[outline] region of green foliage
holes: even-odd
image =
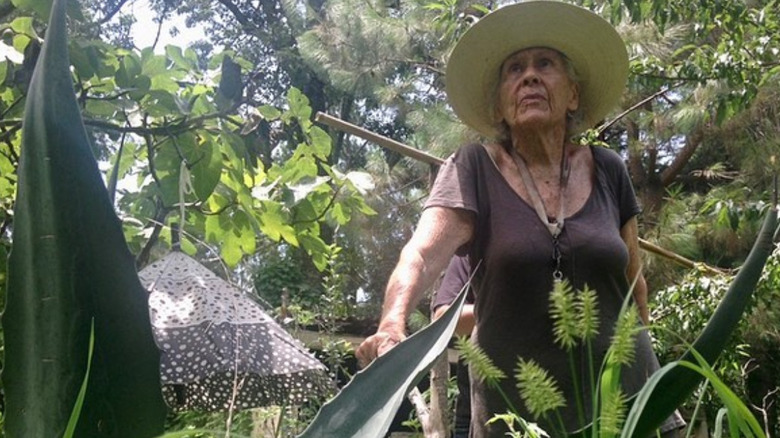
[[[571,351],[579,342],[591,340],[597,335],[599,324],[596,293],[587,287],[575,294],[569,283],[565,281],[556,281],[550,296],[550,314],[554,322],[555,341],[563,350]]]
[[[698,363],[694,363],[684,360],[677,361],[668,364],[653,374],[645,385],[636,396],[636,400],[628,414],[626,423],[620,434],[620,438],[629,438],[643,433],[638,430],[641,416],[646,412],[653,412],[656,407],[651,400],[651,394],[658,390],[658,384],[664,380],[670,374],[681,368],[689,370],[697,375],[697,381],[703,379],[714,387],[729,418],[730,437],[757,437],[762,438],[766,436],[755,417],[741,400],[720,379],[714,372],[703,356],[694,349],[690,349],[690,354]]]
[[[251,436],[253,425],[253,410],[245,410],[236,412],[218,412],[214,413],[184,412],[176,414],[170,414],[167,419],[165,429],[167,432],[164,436],[165,438],[172,437],[176,433],[185,435],[175,435],[190,438],[202,438],[224,436],[225,432],[229,431],[231,436]]]
[[[464,360],[470,367],[474,371],[471,371],[475,377],[485,382],[489,387],[497,389],[500,381],[506,378],[506,374],[499,368],[494,365],[485,352],[477,346],[468,338],[459,336],[456,340],[455,346],[459,353],[460,358]]]
[[[352,311],[349,290],[361,289],[377,298],[417,215],[426,185],[428,168],[400,161],[357,139],[333,135],[333,142],[307,119],[320,109],[442,156],[463,142],[468,130],[451,117],[443,98],[443,65],[453,42],[491,3],[427,2],[314,2],[303,7],[288,1],[251,2],[238,0],[233,8],[212,8],[208,1],[186,1],[175,5],[193,22],[209,22],[210,44],[235,48],[235,52],[213,55],[208,43],[189,48],[170,46],[159,51],[105,43],[124,39],[107,31],[116,21],[95,28],[72,13],[72,30],[84,31],[69,43],[73,77],[93,148],[100,161],[119,164],[117,203],[128,243],[142,264],[171,242],[165,229],[175,220],[184,226],[183,248],[191,254],[218,255],[235,267],[256,251],[266,256],[279,247],[283,260],[267,274],[270,301],[276,303],[285,284],[291,292],[295,315],[316,323],[323,283],[318,268],[327,274],[338,238],[340,266],[328,299],[335,313]],[[659,240],[688,257],[727,267],[737,267],[757,228],[751,203],[733,190],[709,190],[727,179],[701,177],[704,170],[726,175],[738,168],[746,179],[735,183],[744,192],[768,188],[775,134],[772,89],[778,69],[772,53],[778,48],[777,2],[707,1],[703,2],[638,0],[604,2],[578,1],[614,19],[632,54],[632,75],[625,99],[626,107],[664,88],[673,88],[626,117],[603,140],[631,155],[646,168],[631,168],[646,208],[646,234],[657,225]],[[13,202],[17,189],[16,173],[21,147],[21,112],[44,25],[27,11],[51,2],[13,0],[18,9],[0,27],[4,41],[24,59],[0,61],[0,257],[3,261],[14,219]],[[700,200],[685,199],[669,221],[655,225],[650,200],[643,198],[655,182],[677,182],[684,192],[699,191]],[[751,352],[770,364],[775,306],[770,302],[756,304],[755,326],[767,329],[751,331],[753,348],[739,347],[733,355]],[[690,166],[675,179],[672,167],[687,141],[695,142],[698,128],[707,133],[702,149],[694,154]],[[348,172],[365,167],[379,182],[367,201],[359,183],[365,175]],[[659,268],[647,279],[665,287],[674,269]],[[96,23],[112,2],[84,11]],[[721,367],[738,378],[740,360]],[[369,205],[381,213],[369,221],[363,216]],[[184,220],[171,216],[183,204]],[[723,131],[712,127],[729,119]],[[0,260],[0,289],[5,270]],[[760,102],[748,111],[740,111],[752,102]],[[712,198],[709,209],[697,209]],[[166,17],[174,6],[165,4]],[[68,4],[76,13],[77,1]]]
[[[634,362],[635,351],[634,347],[638,330],[637,325],[639,321],[639,315],[636,306],[631,305],[618,317],[616,328],[611,343],[611,349],[608,362],[623,365],[629,365]]]
[[[692,361],[694,357],[700,355],[708,363],[715,362],[727,343],[730,335],[734,332],[756,288],[768,258],[774,248],[774,238],[778,222],[776,209],[772,208],[766,214],[762,228],[756,239],[752,250],[704,328],[692,345],[691,349],[682,356],[681,361]],[[700,380],[700,376],[684,368],[677,368],[664,375],[648,402],[654,409],[642,412],[637,427],[640,433],[650,432],[678,407],[695,388]]]
[[[776,249],[770,257],[744,318],[724,349],[723,355],[713,366],[717,374],[746,402],[765,410],[769,422],[767,426],[772,436],[779,433],[777,411],[771,408],[779,401],[773,390],[780,386],[777,363],[780,358],[774,353],[780,345],[780,318],[776,304],[780,298],[780,260]],[[685,344],[694,342],[693,334],[700,331],[724,294],[732,277],[728,275],[715,276],[700,270],[692,270],[679,285],[658,292],[654,303],[653,318],[661,323],[658,327],[653,327],[655,349],[663,360],[669,361],[681,354],[685,349]],[[707,419],[716,418],[720,406],[716,394],[711,390],[702,394],[704,401],[704,413]],[[689,400],[685,405],[685,410],[693,411],[695,401]]]
[[[515,379],[517,387],[523,401],[526,405],[530,413],[536,418],[543,418],[566,406],[566,401],[563,394],[554,380],[543,368],[533,361],[527,361],[520,358],[517,363],[515,371]]]
[[[97,157],[118,165],[118,205],[123,214],[126,238],[142,264],[146,263],[162,229],[177,221],[184,230],[183,249],[193,255],[197,250],[206,253],[210,245],[218,246],[219,256],[232,268],[257,249],[258,235],[273,242],[284,242],[305,251],[320,271],[326,267],[330,243],[323,241],[322,228],[346,224],[357,215],[373,213],[363,200],[365,178],[354,172],[340,172],[329,165],[331,138],[325,131],[311,123],[312,112],[308,98],[295,88],[289,88],[283,108],[255,104],[240,92],[250,63],[227,52],[206,59],[191,48],[168,46],[161,55],[150,48],[136,50],[114,47],[92,38],[75,38],[69,46],[79,99]],[[9,168],[0,179],[1,199],[10,199],[15,190],[14,171],[18,138],[10,137],[0,158],[0,168]],[[13,133],[20,121],[9,120],[15,108],[24,103],[24,87],[14,82],[0,88],[0,112]],[[35,42],[34,20],[26,15],[15,20],[11,32]],[[2,63],[5,72],[18,68],[10,61]],[[173,219],[172,213],[183,206],[183,217]],[[11,208],[3,204],[3,214]]]

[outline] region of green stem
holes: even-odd
[[[570,348],[568,351],[570,371],[572,378],[575,402],[580,426],[584,428],[586,425],[584,411],[584,401],[580,387],[580,376],[577,371],[574,354],[574,348]]]
[[[690,438],[694,430],[694,423],[698,415],[702,402],[704,396],[706,392],[706,388],[709,384],[709,380],[705,380],[701,386],[701,393],[700,393],[693,413],[690,420],[690,423],[686,431],[685,438]]]
[[[592,407],[591,413],[592,429],[591,437],[598,437],[598,426],[600,417],[598,408],[599,402],[599,390],[596,385],[595,373],[593,359],[592,343],[590,338],[586,338],[586,345],[588,357],[588,362],[590,386],[592,393],[591,399]]]
[[[283,427],[284,415],[286,411],[286,405],[282,404],[280,407],[279,419],[277,425],[276,424],[275,438],[280,438]]]
[[[506,404],[509,411],[513,413],[516,417],[522,418],[519,414],[518,410],[516,408],[510,400],[506,394],[500,387],[501,386],[496,385],[495,388],[503,399]]]
[[[567,430],[565,426],[562,418],[559,409],[555,409],[555,416],[558,423],[558,427],[560,430],[559,434],[555,435],[560,436],[562,437],[566,436]]]

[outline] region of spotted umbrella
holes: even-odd
[[[154,337],[161,354],[160,372],[165,400],[175,411],[190,410],[213,411],[233,408],[242,409],[271,405],[296,405],[330,393],[334,387],[325,366],[279,325],[247,294],[222,279],[190,257],[178,251],[173,251],[163,258],[149,265],[138,274],[149,293],[149,306]]]

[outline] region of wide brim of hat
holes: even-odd
[[[493,101],[499,79],[501,65],[507,57],[520,50],[533,47],[545,47],[555,49],[567,56],[576,71],[580,84],[580,105],[584,117],[572,133],[582,132],[604,118],[618,103],[625,87],[628,73],[628,58],[624,42],[612,26],[599,16],[583,8],[557,1],[528,1],[503,7],[483,17],[464,34],[451,53],[446,72],[446,90],[451,107],[464,123],[488,137],[495,137],[498,133],[493,119],[494,109]]]

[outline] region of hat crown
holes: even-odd
[[[500,68],[505,59],[518,51],[533,47],[548,47],[563,53],[571,62],[577,74],[580,88],[580,104],[584,118],[573,130],[578,134],[603,119],[618,102],[625,87],[628,73],[628,58],[624,42],[614,28],[605,20],[589,10],[559,1],[531,0],[499,8],[480,19],[462,36],[451,53],[446,72],[446,90],[450,105],[463,122],[486,136],[493,137],[498,134],[497,127],[492,118],[494,96],[498,85]]]

